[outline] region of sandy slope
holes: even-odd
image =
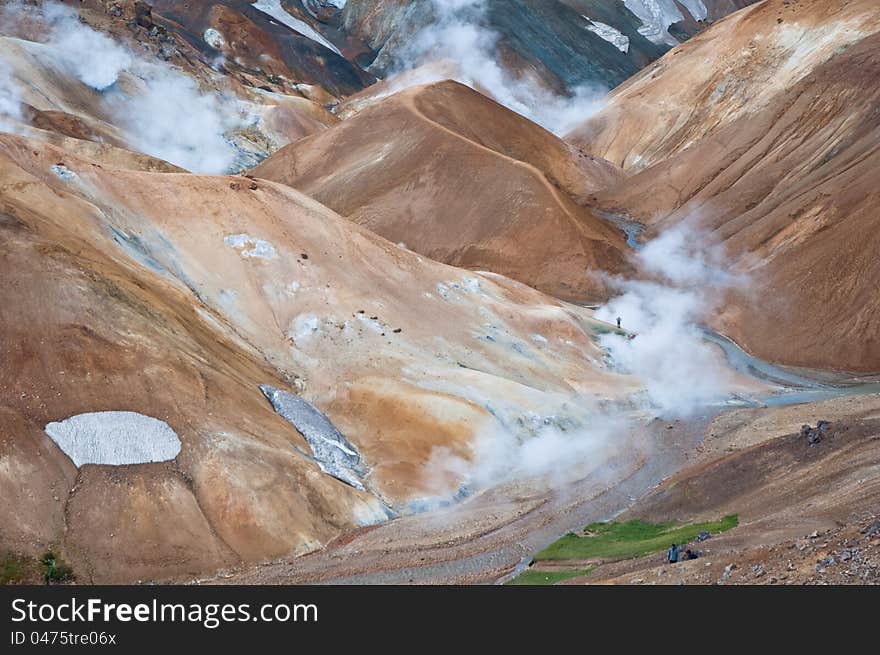
[[[766,2],[724,21],[621,89],[612,104],[626,115],[602,114],[581,146],[602,151],[632,170],[654,164],[631,178],[611,163],[579,151],[469,89],[451,82],[418,88],[371,104],[340,124],[320,106],[333,98],[316,86],[300,88],[249,67],[264,46],[290,74],[302,67],[323,80],[325,56],[238,3],[193,4],[163,19],[177,46],[170,58],[209,88],[229,90],[259,108],[264,122],[253,138],[301,139],[256,169],[256,177],[189,175],[162,161],[127,150],[131,139],[109,116],[99,95],[74,83],[46,60],[44,47],[29,39],[0,38],[0,56],[27,81],[22,136],[0,135],[0,355],[0,497],[0,549],[34,555],[56,546],[83,581],[182,580],[239,568],[245,581],[411,581],[488,581],[563,531],[614,512],[681,464],[700,432],[675,433],[658,424],[646,433],[596,426],[596,401],[621,401],[638,383],[608,372],[594,339],[601,326],[589,311],[553,298],[599,298],[605,290],[589,271],[626,271],[624,238],[583,206],[597,202],[661,226],[703,207],[709,225],[755,279],[758,296],[736,299],[716,322],[757,354],[790,362],[876,369],[876,231],[873,225],[877,90],[876,11],[865,3]],[[842,424],[822,448],[806,451],[779,431],[802,414],[779,412],[768,422],[714,424],[707,451],[754,445],[679,476],[682,487],[661,486],[641,507],[651,516],[740,511],[752,525],[749,548],[780,523],[785,540],[809,526],[851,521],[844,511],[876,502],[876,423],[835,406]],[[499,435],[516,443],[543,434],[548,426],[584,438],[601,435],[571,486],[543,488],[529,480],[508,481],[438,515],[411,515],[372,530],[377,521],[453,495],[485,440]],[[48,422],[97,411],[134,411],[165,421],[181,440],[180,454],[171,462],[76,468],[43,431]],[[364,457],[366,491],[358,491],[320,470],[298,430],[277,416],[258,388],[263,383],[300,395],[325,413]],[[144,28],[111,19],[92,1],[85,17],[103,29],[143,40],[150,54],[161,49]],[[203,28],[221,28],[237,64],[222,75],[210,67]],[[704,499],[696,508],[679,503],[685,485]],[[776,431],[781,439],[755,445],[755,434]],[[826,39],[807,39],[815,25],[829,26]],[[671,105],[658,116],[649,110],[668,97]],[[293,557],[334,545],[305,562]],[[684,111],[698,97],[706,111]],[[744,468],[753,489],[738,486]]]
[[[260,180],[114,169],[38,142],[5,135],[0,138],[3,258],[2,306],[1,347],[6,372],[0,392],[4,503],[3,547],[29,553],[59,543],[80,574],[94,580],[117,581],[210,572],[218,567],[311,550],[351,528],[383,518],[380,499],[397,508],[420,496],[454,491],[456,480],[423,472],[436,445],[468,460],[482,430],[528,431],[529,422],[546,416],[579,422],[589,413],[587,398],[620,395],[632,384],[600,370],[590,314],[498,276],[473,274],[424,259],[376,236],[287,187]],[[184,447],[174,463],[76,469],[43,433],[45,424],[79,413],[106,410],[136,411],[166,421],[178,434]],[[297,449],[307,450],[301,436],[274,413],[257,386],[263,382],[299,393],[322,408],[360,451],[369,467],[368,493],[358,492],[322,472]]]
[[[262,77],[253,74],[252,70],[232,62],[218,70],[216,60],[220,53],[209,51],[203,41],[190,41],[171,29],[159,32],[136,25],[129,15],[111,16],[91,2],[79,8],[84,24],[109,36],[132,53],[141,66],[148,65],[185,73],[204,94],[225,94],[226,111],[245,116],[234,132],[228,135],[240,150],[244,160],[253,163],[291,141],[324,129],[338,120],[324,106],[332,97],[320,87],[302,82],[313,78],[296,77],[285,68],[286,77],[280,77],[267,65]],[[0,62],[17,88],[16,99],[21,102],[21,116],[4,117],[5,131],[22,132],[32,138],[52,139],[48,133],[133,150],[138,150],[138,115],[121,116],[115,109],[121,95],[132,98],[144,96],[144,82],[130,71],[123,71],[115,85],[101,93],[80,82],[59,57],[59,50],[52,45],[47,24],[24,12],[13,20],[7,19],[0,28]],[[172,103],[178,98],[166,96],[167,101]],[[31,127],[44,132],[32,132]]]
[[[778,94],[786,92],[815,68],[877,30],[876,4],[867,0],[767,0],[733,14],[667,54],[613,91],[608,106],[569,135],[569,141],[628,169],[639,170],[679,152],[742,117],[760,113]]]
[[[582,299],[602,295],[603,283],[588,274],[592,271],[625,269],[624,240],[620,232],[576,203],[621,177],[621,173],[605,162],[575,152],[551,134],[470,89],[451,81],[412,89],[384,99],[321,134],[293,143],[256,168],[253,174],[293,186],[392,241],[405,243],[410,249],[445,263],[507,275],[558,297]]]
[[[874,291],[880,281],[880,265],[877,261],[877,179],[880,126],[877,116],[880,30],[880,12],[874,2],[766,2],[733,15],[671,53],[615,92],[611,106],[571,137],[582,146],[640,173],[601,195],[600,203],[660,228],[680,220],[697,219],[711,232],[710,239],[723,242],[736,266],[750,277],[749,292],[732,297],[723,316],[714,317],[715,324],[754,354],[767,359],[798,365],[868,371],[880,369],[880,298]]]
[[[702,558],[673,565],[665,564],[661,553],[634,560],[602,565],[590,576],[570,580],[565,584],[859,584],[880,582],[880,533],[872,536],[865,531],[880,518],[877,512],[880,489],[877,460],[880,443],[880,396],[875,395],[772,410],[753,410],[719,417],[708,431],[703,461],[665,481],[628,511],[621,519],[639,518],[656,522],[710,520],[732,513],[739,514],[740,526],[693,546],[703,552]],[[810,447],[792,426],[813,414],[831,419],[831,428],[820,443]],[[730,453],[720,457],[713,453],[720,444]]]

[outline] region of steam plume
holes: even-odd
[[[132,56],[126,49],[109,37],[81,23],[75,11],[61,4],[50,2],[43,5],[43,18],[51,30],[50,42],[57,50],[65,66],[72,71],[81,82],[97,90],[101,91],[114,84],[122,72],[130,68],[133,62]]]
[[[9,118],[15,120],[21,118],[21,100],[17,82],[14,78],[13,70],[2,60],[0,60],[0,128],[4,128]]]
[[[425,471],[430,488],[449,489],[449,481],[460,481],[468,490],[477,491],[514,479],[542,478],[546,483],[561,488],[565,482],[588,471],[600,475],[616,455],[628,456],[633,443],[629,436],[641,429],[637,415],[647,410],[653,416],[686,417],[730,395],[733,378],[721,355],[705,340],[699,323],[716,307],[722,293],[731,286],[742,284],[745,280],[724,271],[724,253],[720,247],[707,246],[708,240],[692,223],[683,223],[664,232],[638,252],[636,259],[646,279],[612,280],[622,292],[597,311],[596,317],[611,323],[620,315],[625,329],[635,338],[608,333],[599,338],[614,368],[638,377],[646,390],[635,399],[636,415],[631,404],[600,405],[597,401],[581,397],[565,403],[569,408],[576,407],[577,419],[560,421],[551,416],[532,422],[500,420],[501,412],[493,411],[497,423],[477,434],[471,458],[461,457],[444,448],[435,449]]]
[[[499,34],[488,26],[485,0],[431,0],[435,17],[434,21],[417,32],[408,46],[398,54],[392,66],[393,75],[440,61],[451,63],[452,75],[457,81],[487,93],[500,103],[559,135],[564,134],[600,109],[606,90],[587,86],[578,87],[568,96],[558,96],[536,82],[525,77],[516,77],[497,62]],[[416,77],[414,83],[423,83],[427,80]]]
[[[722,270],[723,253],[720,248],[706,247],[704,236],[688,222],[669,229],[638,252],[636,258],[642,269],[652,279],[616,281],[622,293],[597,311],[596,317],[611,323],[621,316],[622,327],[635,337],[631,339],[614,333],[603,335],[599,341],[608,350],[612,362],[619,370],[639,377],[645,385],[651,405],[664,416],[689,416],[703,405],[724,398],[730,391],[730,376],[716,352],[703,338],[699,324],[716,306],[723,289],[742,281]]]
[[[82,23],[74,10],[56,2],[46,2],[37,6],[17,2],[8,4],[3,13],[2,25],[4,32],[15,29],[18,23],[40,26],[38,31],[48,35],[48,46],[57,62],[79,81],[102,94],[102,102],[117,124],[125,130],[132,145],[144,153],[164,159],[194,172],[207,173],[226,173],[234,168],[240,153],[226,135],[246,126],[247,120],[235,101],[218,97],[218,93],[203,93],[192,79],[176,68],[164,62],[143,60],[122,44]],[[0,69],[0,79],[4,82],[0,97],[0,110],[10,115],[8,107],[19,94],[17,85],[4,83],[10,76]],[[124,77],[126,85],[119,83]]]
[[[460,483],[462,489],[475,493],[514,480],[537,479],[543,485],[560,488],[572,480],[600,470],[627,442],[627,437],[632,425],[622,414],[615,415],[594,407],[584,413],[584,420],[575,425],[561,424],[550,417],[530,417],[539,425],[523,425],[516,428],[508,423],[496,422],[481,431],[475,439],[472,456],[467,460],[444,447],[435,447],[424,470],[427,486],[439,493],[436,498],[424,500],[416,509],[425,510],[448,502],[450,490]]]

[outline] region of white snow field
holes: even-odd
[[[341,53],[338,48],[308,24],[288,13],[282,6],[280,0],[259,0],[253,3],[254,8],[266,14],[302,35],[316,42],[341,56]]]
[[[124,411],[106,411],[80,414],[58,422],[51,422],[44,428],[47,434],[73,462],[78,467],[87,464],[120,465],[149,463],[174,459],[180,451],[181,443],[175,432],[163,421],[134,412]]]
[[[628,52],[630,43],[628,37],[614,27],[598,21],[587,19],[589,23],[585,28],[596,34],[601,38],[609,42],[624,53]]]
[[[683,16],[674,0],[624,0],[625,6],[642,21],[643,26],[637,30],[644,36],[655,43],[666,43],[673,46],[679,42],[670,35],[667,30],[673,23],[683,20]],[[681,0],[681,5],[685,7],[696,20],[705,20],[708,14],[707,9],[701,0]]]

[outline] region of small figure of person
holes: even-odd
[[[673,543],[667,552],[667,559],[669,563],[677,563],[679,560],[679,549],[677,545]]]
[[[617,328],[620,329],[621,329],[621,317],[617,317],[616,321],[617,323]]]

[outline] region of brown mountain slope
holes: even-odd
[[[100,29],[110,31],[130,30],[140,43],[159,42],[166,46],[165,51],[178,51],[188,58],[212,61],[222,56],[221,67],[226,74],[249,82],[253,86],[266,86],[283,93],[290,93],[297,82],[314,85],[333,95],[347,95],[375,81],[373,77],[348,61],[327,42],[322,44],[259,9],[247,0],[191,0],[184,2],[173,0],[152,0],[149,14],[137,12],[133,2],[107,4],[102,0],[82,0],[78,5],[88,11],[90,20],[99,20],[100,14],[105,14]],[[282,9],[281,17],[301,21],[304,32],[311,27],[311,18],[306,12],[296,8],[297,3],[287,3],[288,7]]]
[[[869,0],[768,0],[734,13],[672,51],[613,91],[608,106],[570,134],[568,140],[585,150],[631,170],[639,170],[679,152],[738,119],[761,112],[771,101],[841,50],[877,31],[880,18],[876,2]]]
[[[614,151],[614,157],[635,168],[637,160],[657,162],[600,196],[600,204],[657,226],[697,217],[724,245],[739,269],[749,274],[749,290],[732,295],[725,314],[713,318],[714,323],[759,357],[792,364],[864,371],[880,371],[880,278],[877,173],[880,162],[880,88],[876,85],[880,74],[880,9],[872,2],[826,3],[804,1],[797,3],[765,3],[720,23],[665,58],[653,80],[650,74],[634,81],[614,99],[620,135],[606,138],[605,117],[594,124],[598,152]],[[673,128],[666,120],[663,102],[673,103],[685,74],[715,65],[717,71],[696,81],[698,102]],[[804,34],[795,44],[800,56],[783,63],[771,58],[790,33]],[[728,69],[736,47],[753,45],[748,72]],[[656,132],[642,131],[648,106],[659,107]],[[705,61],[709,45],[722,53],[712,62]],[[627,116],[624,103],[638,97],[632,116]]]
[[[327,131],[287,146],[253,170],[254,175],[292,185],[359,224],[431,258],[454,265],[504,274],[560,298],[582,299],[601,295],[602,284],[588,275],[589,271],[623,269],[625,244],[622,234],[575,202],[621,178],[622,174],[606,162],[577,153],[551,134],[469,88],[451,81],[408,90],[380,101]]]
[[[761,410],[731,432],[746,428],[757,444],[735,448],[729,443],[726,456],[705,459],[664,481],[623,514],[619,520],[640,519],[654,523],[712,521],[729,514],[738,514],[739,526],[702,542],[693,541],[681,547],[702,552],[698,560],[667,564],[664,551],[626,561],[602,562],[591,574],[563,584],[876,584],[880,579],[880,550],[876,530],[880,489],[877,464],[880,447],[880,422],[877,418],[877,395],[860,398],[868,416],[849,416],[831,423],[820,442],[812,446],[797,431],[803,420],[803,408]],[[570,561],[563,565],[569,570],[586,568],[597,563]],[[717,421],[743,420],[741,416],[730,415]],[[828,411],[833,405],[821,402],[822,409]],[[542,562],[538,568],[553,570]]]
[[[128,52],[131,61],[119,67],[117,80],[101,92],[80,80],[70,64],[83,53],[70,57],[57,36],[70,28],[70,21],[59,29],[40,11],[41,5],[27,5],[12,21],[7,13],[0,17],[0,69],[5,93],[11,101],[0,107],[0,122],[6,132],[22,133],[31,138],[50,138],[50,132],[72,138],[168,157],[163,148],[175,140],[172,117],[165,124],[159,120],[163,109],[185,124],[188,117],[199,116],[188,129],[195,134],[217,119],[228,147],[236,152],[228,169],[238,170],[250,166],[287,143],[320,130],[338,120],[322,105],[332,99],[321,87],[300,83],[310,77],[296,78],[286,71],[287,78],[270,68],[256,72],[231,63],[222,69],[217,63],[218,52],[200,52],[197,45],[164,31],[156,33],[125,19],[125,15],[109,15],[91,1],[70,9],[85,50],[96,48],[95,39],[104,34],[112,40],[116,57]],[[192,151],[208,151],[210,146],[203,143],[193,146]],[[222,102],[205,101],[212,96],[224,98]]]
[[[228,565],[311,551],[352,528],[384,519],[383,501],[399,509],[426,495],[455,491],[457,481],[425,472],[436,446],[466,460],[473,457],[476,439],[487,430],[526,430],[533,417],[550,416],[577,424],[585,419],[583,397],[596,393],[609,398],[630,384],[598,368],[590,314],[498,276],[473,274],[420,258],[355,225],[289,187],[247,178],[122,170],[82,158],[41,142],[3,134],[0,138],[0,305],[15,310],[0,312],[0,489],[4,498],[0,550],[38,555],[49,546],[58,547],[82,581],[118,582],[207,573]],[[77,469],[44,432],[45,425],[77,414],[108,410],[135,411],[163,420],[178,434],[183,448],[172,462],[119,466],[86,464]],[[258,388],[261,383],[298,393],[323,410],[360,451],[368,467],[363,493],[320,471],[297,429],[277,416]]]

